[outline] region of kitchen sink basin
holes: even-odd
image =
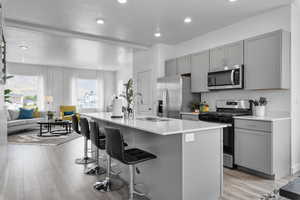
[[[155,117],[139,117],[141,118],[137,118],[137,120],[149,121],[154,122],[162,122],[171,121],[168,119],[161,118]]]

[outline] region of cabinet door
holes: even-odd
[[[167,60],[165,63],[165,76],[173,76],[177,74],[177,64],[176,59],[170,59],[172,60]]]
[[[189,54],[188,56],[184,56],[179,58],[177,58],[177,71],[178,69],[177,73],[181,75],[182,74],[187,74],[191,73],[191,57]]]
[[[195,115],[185,114],[181,114],[181,119],[186,120],[199,121],[199,115]]]
[[[272,159],[271,158],[271,133],[251,130],[242,129],[236,128],[235,131],[235,163],[239,166],[265,173],[265,174],[272,175],[271,164]]]
[[[226,45],[225,50],[225,62],[227,66],[231,67],[231,66],[244,64],[244,42],[242,41],[238,41],[240,42],[231,43],[233,44]]]
[[[214,71],[222,69],[226,66],[225,54],[225,46],[221,46],[223,47],[218,47],[210,50],[210,71]]]
[[[281,60],[282,56],[281,54],[282,50],[281,39],[281,31],[265,34],[264,35],[249,39],[245,41],[245,89],[277,89],[281,88]]]
[[[209,71],[209,51],[205,51],[197,54],[193,54],[191,57],[191,91],[195,93],[198,92],[204,92],[208,91],[207,84],[207,75]]]

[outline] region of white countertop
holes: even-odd
[[[290,114],[286,113],[267,113],[266,116],[261,117],[253,116],[237,116],[233,118],[238,119],[253,120],[260,121],[274,121],[283,120],[287,120],[291,119]]]
[[[167,119],[170,121],[162,121],[156,122],[144,120],[141,120],[141,118],[145,118],[147,116],[136,116],[136,118],[132,120],[128,119],[118,118],[111,118],[111,113],[103,112],[98,113],[79,113],[83,116],[108,122],[123,126],[140,130],[150,132],[156,134],[167,136],[167,135],[187,133],[204,131],[214,129],[219,129],[229,126],[225,124],[212,123],[200,121],[182,120],[178,119],[164,118],[161,119]],[[153,117],[157,118],[156,116]],[[154,116],[149,116],[152,117]]]

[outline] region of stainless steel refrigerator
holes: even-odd
[[[161,117],[177,118],[178,120],[180,117],[180,112],[190,112],[191,108],[190,106],[192,102],[197,101],[201,102],[201,98],[200,94],[195,94],[191,93],[191,76],[168,76],[170,77],[165,77],[157,79],[157,85],[158,95],[157,100],[158,102],[157,115]]]

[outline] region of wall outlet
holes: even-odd
[[[191,134],[186,134],[185,137],[185,142],[191,142],[195,141],[195,136],[192,132]]]

